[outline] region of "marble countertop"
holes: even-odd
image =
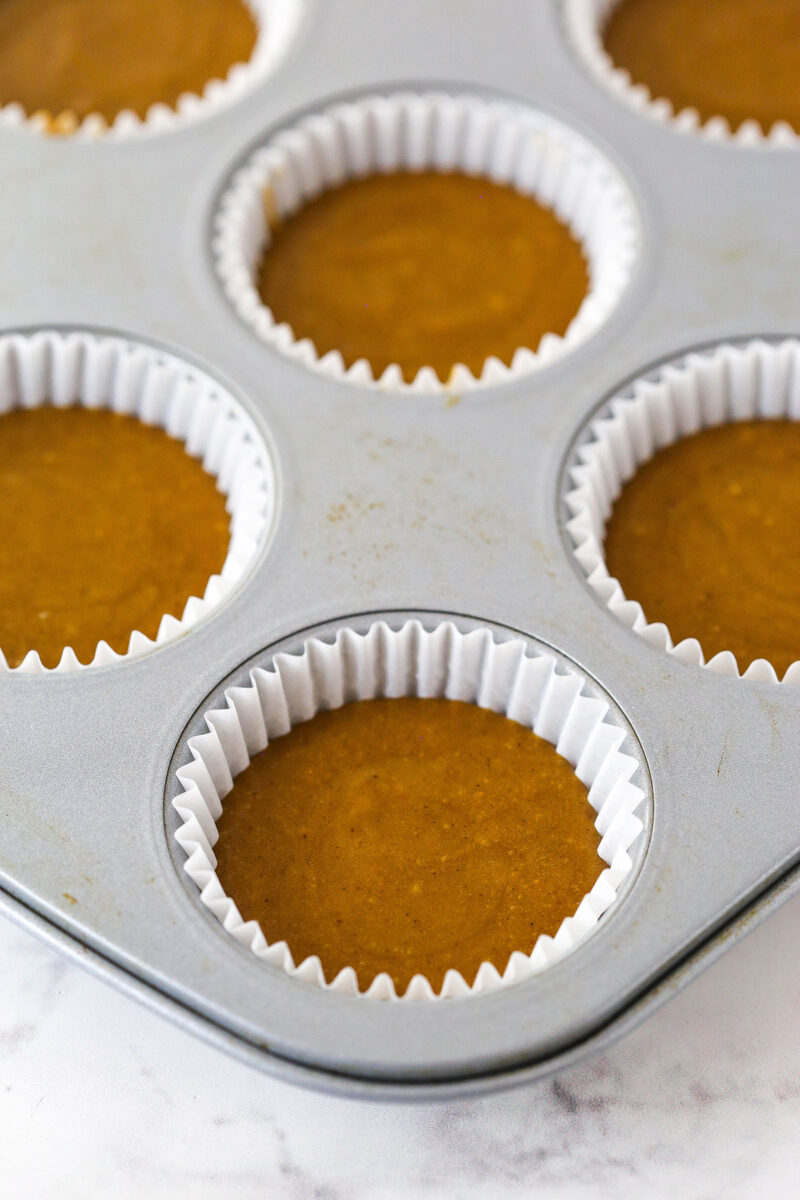
[[[0,918],[0,1155],[3,1200],[58,1197],[67,1200],[98,1196],[235,1200],[254,1197],[294,1200],[395,1200],[400,1197],[461,1198],[528,1197],[564,1200],[670,1198],[697,1200],[797,1197],[800,1172],[800,898],[793,900],[637,1031],[603,1056],[539,1085],[476,1101],[424,1106],[366,1104],[329,1098],[281,1084],[227,1058],[129,1000]]]

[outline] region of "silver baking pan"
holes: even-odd
[[[633,379],[697,347],[798,334],[800,154],[715,143],[645,118],[603,89],[569,45],[557,0],[477,0],[432,4],[321,0],[309,4],[291,50],[275,71],[232,106],[159,136],[91,142],[0,129],[0,330],[73,329],[110,332],[169,351],[220,381],[248,413],[277,463],[277,509],[272,531],[251,571],[222,605],[182,637],[133,660],[64,675],[0,672],[0,909],[156,1009],[255,1066],[289,1080],[352,1095],[427,1098],[477,1093],[552,1073],[627,1031],[800,886],[800,691],[794,686],[726,676],[677,660],[625,628],[587,587],[564,531],[566,474],[587,422]],[[430,625],[449,615],[459,627],[490,626],[498,638],[519,636],[577,666],[627,730],[627,747],[638,759],[646,826],[624,896],[577,952],[527,982],[453,1003],[386,1004],[325,992],[260,962],[232,940],[201,905],[174,843],[176,768],[190,759],[186,740],[203,729],[202,713],[277,651],[297,649],[309,631],[327,638],[342,624],[364,629],[378,614],[398,626],[410,613]],[[234,313],[215,274],[210,245],[214,211],[232,174],[269,132],[350,93],[432,88],[507,97],[553,115],[599,147],[627,181],[638,209],[642,246],[631,283],[604,327],[553,365],[513,382],[452,397],[380,393],[322,376],[265,346]]]

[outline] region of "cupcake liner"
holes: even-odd
[[[720,652],[706,662],[699,640],[691,637],[675,644],[665,623],[650,623],[637,600],[627,598],[618,580],[609,574],[604,557],[605,528],[615,500],[637,469],[660,449],[705,428],[739,420],[782,418],[800,420],[800,342],[792,339],[775,344],[757,340],[742,346],[723,344],[707,353],[691,353],[682,361],[666,365],[655,376],[637,381],[629,393],[611,400],[607,413],[589,423],[589,439],[577,445],[567,476],[572,486],[563,499],[571,518],[565,525],[577,559],[590,586],[614,615],[649,642],[687,663],[704,666],[720,674],[739,676],[739,664],[731,651]],[[763,682],[778,682],[776,671],[768,661],[760,659],[746,665],[742,677]],[[793,663],[783,676],[782,684],[800,684],[800,661]]]
[[[592,335],[606,320],[624,293],[633,271],[640,240],[639,222],[629,189],[616,169],[587,141],[553,118],[524,106],[467,95],[397,93],[387,96],[373,95],[325,109],[272,136],[232,178],[214,222],[213,253],[224,290],[239,316],[270,346],[322,374],[389,391],[457,392],[519,378],[552,362]],[[288,323],[278,323],[257,292],[255,276],[263,250],[268,246],[271,223],[290,215],[325,190],[368,174],[429,169],[481,175],[530,195],[553,210],[581,242],[589,264],[589,292],[564,336],[547,332],[536,347],[517,349],[510,367],[493,357],[487,358],[478,379],[465,364],[455,364],[445,384],[431,367],[423,367],[412,382],[404,381],[400,366],[392,363],[376,380],[368,360],[360,359],[347,368],[338,349],[320,356],[310,338],[296,339]]]
[[[182,791],[172,800],[181,822],[174,836],[187,855],[184,868],[199,890],[199,898],[234,939],[266,962],[306,982],[342,994],[386,1000],[434,1000],[480,993],[526,980],[561,959],[583,941],[615,902],[619,889],[634,868],[629,851],[645,827],[635,813],[645,793],[631,781],[640,761],[620,750],[627,731],[613,719],[608,702],[583,694],[584,677],[543,651],[532,651],[520,638],[498,643],[487,628],[462,634],[450,620],[428,631],[414,618],[395,630],[378,620],[363,635],[342,626],[331,643],[310,637],[299,654],[277,653],[269,669],[253,668],[249,684],[226,690],[226,706],[205,713],[208,732],[188,740],[193,761],[176,772]],[[311,956],[296,965],[285,941],[268,944],[256,920],[245,921],[215,874],[216,823],[235,778],[268,743],[318,713],[357,700],[399,696],[442,697],[469,702],[506,715],[552,743],[589,788],[589,800],[597,813],[596,828],[601,835],[597,881],[573,914],[565,918],[554,937],[540,936],[533,950],[514,952],[502,972],[484,961],[471,984],[454,968],[448,971],[438,995],[424,976],[416,975],[400,998],[389,975],[383,972],[361,993],[354,968],[348,966],[327,982],[319,957]]]
[[[72,648],[67,645],[56,668],[46,668],[33,648],[17,667],[10,668],[0,646],[0,670],[28,673],[71,672],[134,657],[183,635],[223,601],[252,564],[272,521],[276,481],[265,445],[241,407],[213,379],[165,352],[120,338],[81,332],[67,333],[44,331],[32,335],[8,334],[0,337],[0,416],[16,408],[31,408],[47,404],[62,407],[78,404],[90,409],[104,408],[134,416],[184,442],[188,453],[202,461],[204,469],[214,477],[226,498],[231,520],[229,550],[220,574],[211,576],[202,597],[188,597],[182,615],[164,614],[154,640],[139,631],[132,631],[128,651],[122,655],[100,640],[90,664],[81,663]]]
[[[645,84],[634,81],[626,69],[616,65],[606,50],[603,41],[603,29],[609,16],[620,0],[562,0],[563,13],[568,34],[581,59],[599,82],[636,112],[664,125],[668,125],[683,133],[694,134],[718,143],[728,142],[745,147],[792,148],[800,144],[800,135],[788,122],[778,121],[765,131],[757,120],[746,120],[733,130],[725,116],[717,115],[703,121],[696,109],[688,107],[677,110],[668,97],[654,97]]]
[[[200,95],[189,92],[180,95],[174,108],[161,102],[153,103],[143,118],[131,110],[121,110],[110,124],[100,113],[89,114],[81,120],[75,113],[67,110],[55,115],[42,111],[28,114],[20,104],[11,102],[0,107],[0,128],[26,129],[50,135],[68,135],[87,140],[102,138],[125,140],[146,134],[167,132],[188,125],[236,102],[278,67],[292,43],[304,13],[305,0],[244,0],[257,22],[260,31],[249,62],[234,64],[224,79],[210,79]]]

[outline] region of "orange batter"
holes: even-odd
[[[665,622],[674,640],[697,637],[707,658],[723,650],[733,651],[742,670],[758,657],[769,660],[780,677],[800,653],[800,422],[785,420],[730,423],[684,439],[661,451],[638,470],[615,504],[606,532],[605,551],[609,571],[618,578],[627,597],[639,601],[649,622]]]
[[[221,569],[227,553],[229,534],[225,500],[199,462],[188,455],[182,443],[132,417],[77,407],[66,409],[43,407],[0,415],[0,504],[3,516],[3,535],[0,539],[0,645],[11,667],[19,664],[28,650],[37,649],[47,667],[57,665],[64,647],[71,645],[82,662],[90,662],[100,639],[119,652],[127,650],[130,633],[136,629],[153,638],[164,613],[180,617],[190,595],[202,596],[210,576]]]
[[[627,69],[635,82],[646,84],[653,96],[669,98],[677,110],[694,107],[704,120],[722,114],[734,129],[751,117],[766,130],[782,119],[800,131],[800,2],[794,0],[623,0],[612,12],[604,31],[605,47],[616,65]]]
[[[329,980],[344,966],[354,966],[363,989],[383,970],[390,974],[400,992],[418,971],[438,990],[448,967],[458,969],[470,983],[483,960],[491,961],[502,973],[513,950],[530,953],[540,933],[555,934],[563,918],[572,915],[603,869],[587,790],[551,745],[517,723],[471,704],[445,700],[395,699],[354,703],[319,715],[275,741],[239,776],[224,803],[216,849],[220,881],[246,920],[257,919],[268,941],[286,940],[296,962],[317,953]]]
[[[410,381],[422,366],[432,366],[444,382],[458,363],[466,363],[477,377],[490,354],[509,364],[518,347],[536,349],[545,332],[563,334],[579,309],[588,289],[586,262],[578,242],[553,213],[528,196],[482,178],[429,172],[380,175],[352,182],[322,194],[276,228],[259,270],[258,289],[278,321],[289,322],[297,338],[310,337],[320,355],[338,348],[348,366],[361,357],[369,361],[376,376],[396,362]]]
[[[208,81],[225,78],[234,64],[249,61],[259,33],[253,16],[243,0],[0,0],[0,104],[19,103],[27,113],[44,112],[54,119],[69,113],[79,120],[90,114],[101,114],[110,124],[121,110],[129,109],[143,117],[156,101],[174,107],[182,93],[201,94]]]

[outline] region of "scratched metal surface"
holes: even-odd
[[[476,1091],[556,1069],[662,999],[673,966],[701,961],[716,929],[731,942],[744,925],[737,919],[783,877],[783,895],[797,886],[791,869],[800,856],[798,689],[716,676],[665,656],[616,622],[586,587],[563,540],[560,497],[564,465],[585,421],[625,379],[697,345],[728,338],[798,333],[800,155],[710,145],[639,118],[589,79],[565,40],[556,0],[316,1],[280,71],[231,109],[183,131],[129,143],[78,144],[0,130],[0,328],[67,326],[109,329],[163,345],[223,379],[256,420],[277,456],[280,495],[277,527],[249,577],[220,609],[184,638],[141,659],[74,676],[0,676],[0,897],[7,910],[90,955],[95,967],[269,1071],[361,1095]],[[185,884],[170,845],[172,776],[208,698],[310,626],[328,630],[355,614],[412,611],[495,624],[555,648],[585,671],[629,723],[650,805],[649,845],[625,899],[576,954],[531,982],[477,999],[438,1005],[385,1005],[325,994],[260,963],[227,938]],[[448,403],[442,398],[379,395],[323,379],[278,356],[239,323],[217,286],[208,251],[210,218],[229,173],[268,130],[347,91],[431,84],[501,91],[561,117],[599,145],[625,173],[638,204],[645,246],[631,287],[602,333],[539,375]]]

